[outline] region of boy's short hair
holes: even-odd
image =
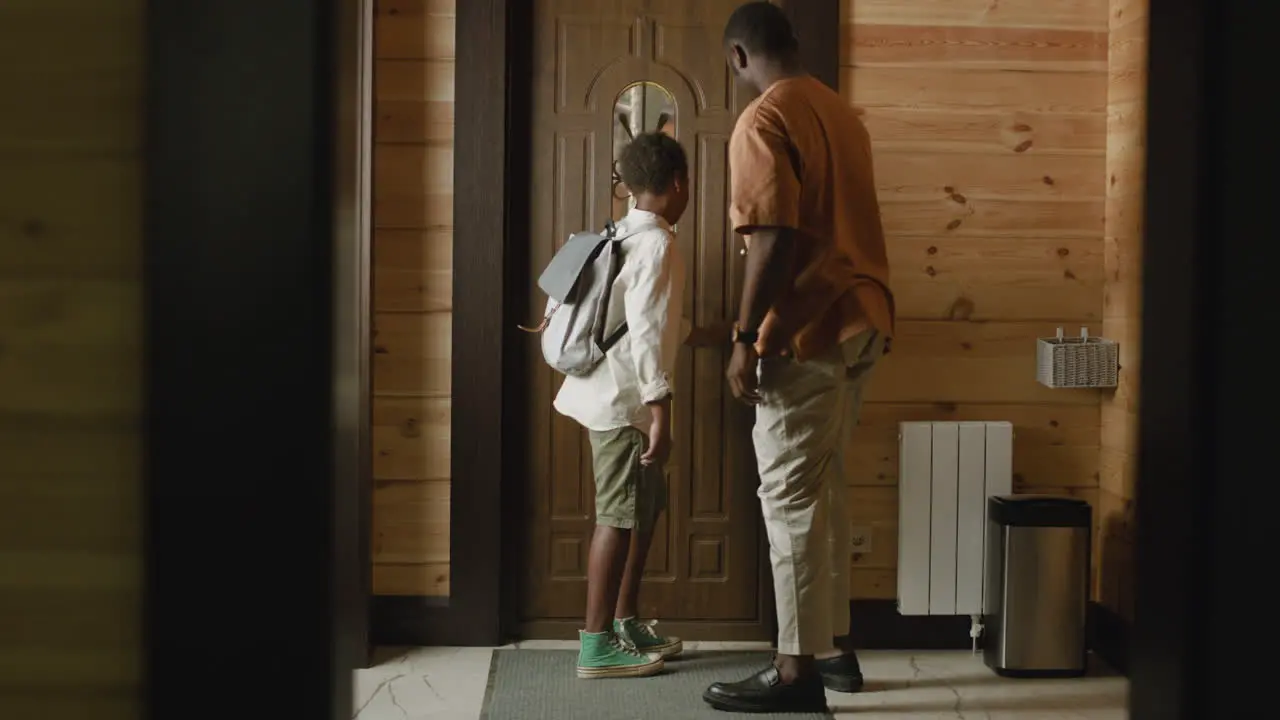
[[[670,190],[674,180],[679,177],[687,177],[688,165],[686,154],[678,141],[668,135],[658,132],[638,134],[621,152],[618,160],[619,172],[622,180],[633,194],[647,193],[660,195]]]
[[[724,41],[726,48],[734,44],[739,44],[750,53],[775,60],[788,60],[798,52],[798,43],[789,19],[781,8],[769,2],[751,2],[738,7],[727,21],[724,33]]]

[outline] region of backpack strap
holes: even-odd
[[[610,261],[608,278],[603,296],[596,310],[597,314],[594,325],[593,340],[601,352],[607,352],[621,337],[628,330],[625,321],[612,333],[606,338],[605,333],[605,325],[611,303],[612,286],[621,269],[620,243],[623,238],[618,238],[616,225],[611,220],[606,223],[605,236],[608,246],[603,249],[610,253]]]
[[[618,328],[601,342],[596,342],[601,351],[606,353],[616,345],[628,331],[628,325],[624,321]]]
[[[619,237],[617,227],[613,220],[608,220],[605,225],[604,232],[604,237],[612,243],[613,258],[610,276],[615,279],[620,269],[621,258],[618,253],[619,245],[622,241],[634,235],[649,229],[650,226],[636,228]],[[596,324],[595,343],[601,351],[606,353],[616,345],[627,333],[629,329],[625,321],[606,337],[604,333],[604,315],[600,315]],[[608,306],[608,295],[601,305],[602,310],[606,310]]]

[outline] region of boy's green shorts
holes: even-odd
[[[648,438],[638,429],[630,426],[608,431],[589,431],[596,488],[596,524],[624,529],[649,529],[667,503],[665,468],[658,466],[642,466],[640,459],[646,448]]]

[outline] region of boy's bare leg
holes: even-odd
[[[589,553],[587,579],[587,608],[585,630],[589,633],[601,633],[613,628],[614,609],[617,605],[622,577],[631,550],[633,531],[625,529],[596,525]]]
[[[645,566],[653,537],[653,522],[643,523],[642,529],[632,532],[629,550],[626,561],[614,616],[619,619],[633,618],[638,617],[638,599]]]
[[[639,529],[633,532],[624,574],[615,612],[617,631],[640,651],[657,654],[667,658],[679,655],[684,648],[680,638],[661,635],[655,630],[653,622],[642,622],[639,618],[638,599],[647,558],[653,539],[653,530],[660,512],[653,514],[653,520],[641,524]]]

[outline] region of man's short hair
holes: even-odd
[[[670,190],[674,180],[679,177],[687,177],[688,163],[684,150],[677,140],[661,132],[651,132],[637,135],[621,152],[618,161],[620,177],[632,194],[647,193],[660,195]]]
[[[730,17],[724,30],[724,43],[726,48],[734,44],[740,45],[749,53],[772,59],[787,59],[798,53],[798,43],[789,19],[781,8],[768,2],[751,2],[738,7]]]

